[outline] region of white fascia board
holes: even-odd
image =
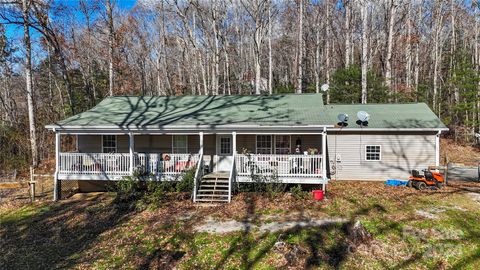
[[[46,128],[56,132],[72,134],[96,134],[100,133],[119,134],[125,134],[133,131],[136,134],[141,134],[143,133],[148,134],[152,133],[161,134],[172,134],[176,133],[181,134],[198,134],[198,132],[204,132],[205,134],[212,133],[219,133],[224,132],[229,134],[233,131],[235,131],[239,134],[256,134],[264,132],[270,134],[273,132],[281,134],[285,133],[289,133],[293,130],[303,133],[307,133],[318,132],[324,128],[333,127],[333,125],[307,125],[303,126],[299,125],[291,126],[272,126],[250,125],[232,126],[234,125],[224,125],[215,127],[209,126],[167,126],[160,128],[140,128],[136,127],[96,126],[85,127],[83,126],[69,126],[47,125]]]
[[[340,132],[345,131],[343,132],[354,131],[370,132],[381,131],[391,131],[389,132],[396,131],[401,131],[405,132],[410,131],[432,131],[430,132],[437,131],[447,131],[450,129],[448,128],[371,128],[365,127],[367,128],[327,128],[327,131],[336,131]]]

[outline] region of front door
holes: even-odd
[[[233,154],[232,141],[232,135],[217,135],[216,138],[216,154],[215,163],[214,165],[215,171],[230,171],[232,165],[233,159],[232,152]]]

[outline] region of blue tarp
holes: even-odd
[[[408,182],[408,181],[392,179],[390,179],[386,181],[385,184],[391,186],[406,186]]]

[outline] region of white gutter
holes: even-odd
[[[78,131],[98,131],[96,130],[105,131],[189,131],[194,130],[198,132],[198,130],[206,130],[219,131],[223,130],[227,131],[236,130],[250,130],[254,129],[267,130],[276,130],[290,128],[294,129],[309,130],[318,130],[320,129],[334,127],[334,125],[293,125],[289,126],[285,125],[274,126],[266,125],[221,125],[217,126],[207,125],[195,125],[173,126],[165,126],[160,128],[156,127],[146,127],[128,126],[124,127],[114,126],[69,126],[51,125],[47,125],[46,128],[51,130]]]
[[[450,129],[448,128],[370,128],[366,127],[364,128],[330,128],[327,130],[332,131],[342,132],[355,131],[371,132],[378,131],[428,131],[447,131]]]

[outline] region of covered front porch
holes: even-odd
[[[126,176],[137,175],[149,175],[148,179],[159,181],[171,181],[180,180],[188,170],[195,170],[195,195],[203,177],[212,173],[223,173],[228,179],[228,193],[230,197],[232,183],[266,181],[300,184],[322,184],[324,188],[328,180],[326,176],[326,131],[318,133],[250,133],[228,132],[208,133],[204,132],[192,133],[149,134],[141,133],[118,133],[88,134],[56,133],[56,181],[65,180],[120,180]],[[61,135],[72,135],[76,137],[76,150],[69,152],[61,151]]]

